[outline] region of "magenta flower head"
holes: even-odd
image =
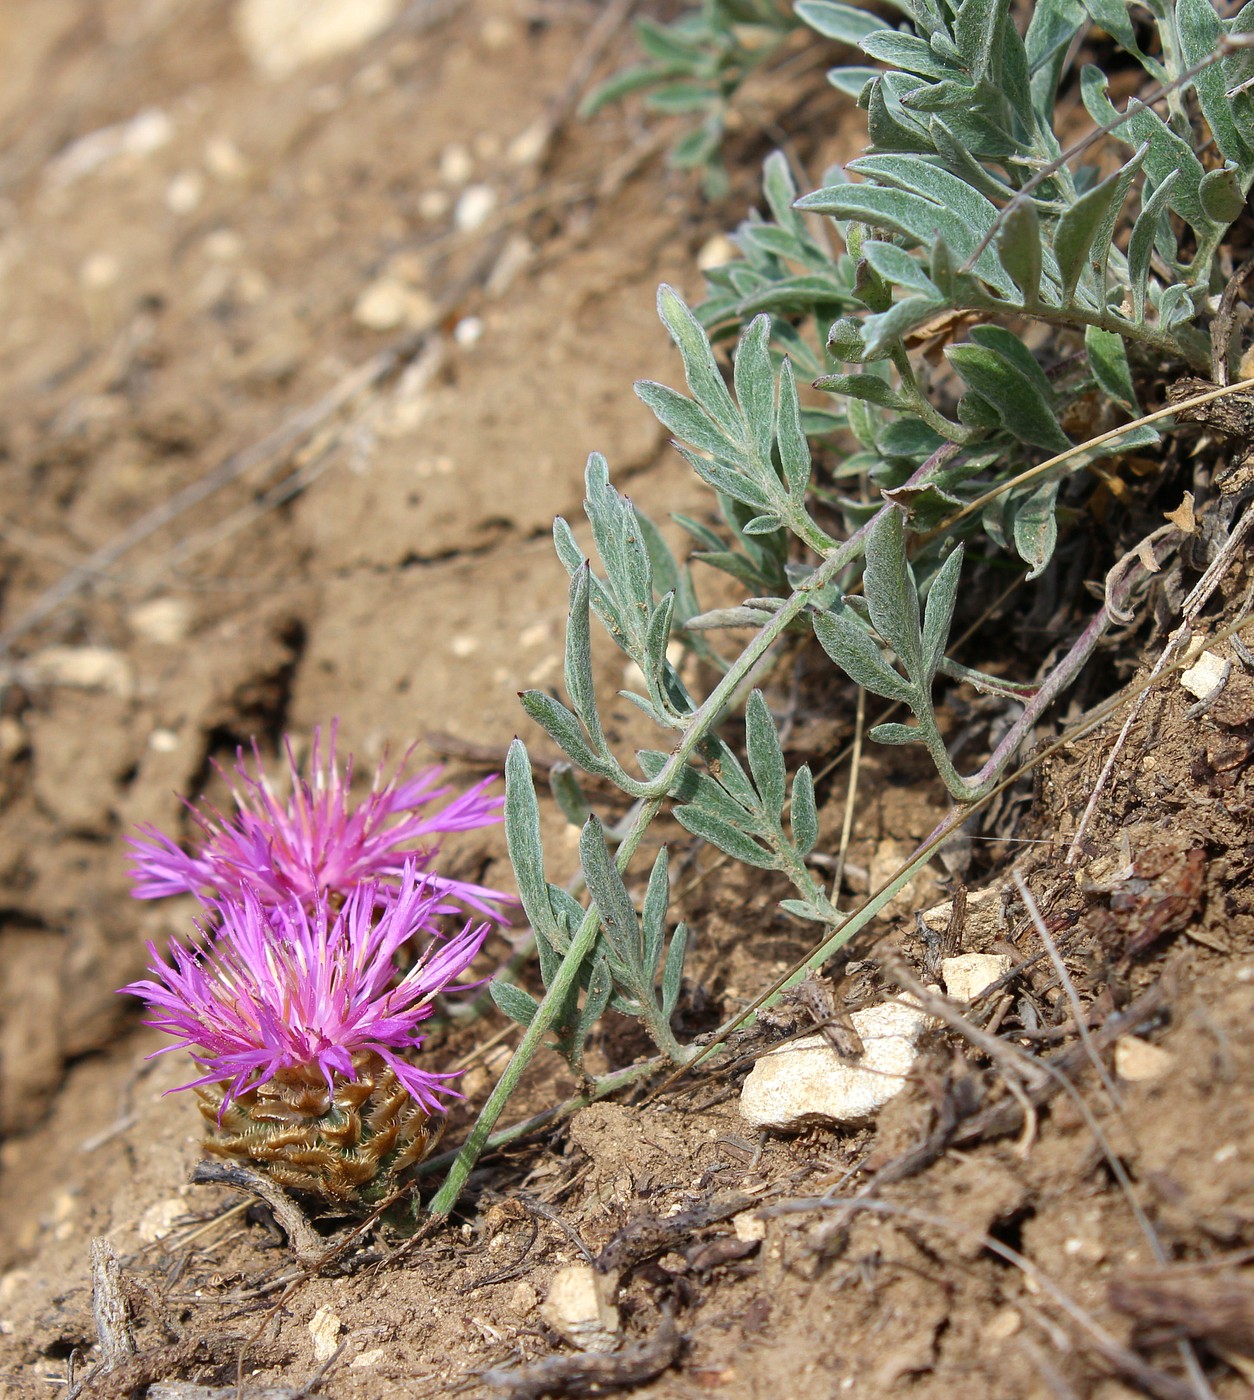
[[[211,940],[194,948],[172,943],[168,963],[151,947],[150,977],[121,989],[147,1001],[151,1025],[177,1038],[156,1054],[187,1047],[204,1074],[180,1088],[196,1088],[211,1131],[206,1150],[259,1165],[284,1185],[341,1205],[369,1202],[393,1186],[400,1172],[425,1156],[440,1134],[442,1098],[458,1097],[446,1074],[418,1067],[410,1057],[423,1045],[418,1027],[431,1014],[433,999],[467,970],[489,930],[486,922],[446,938],[437,935],[444,894],[408,860],[393,898],[384,904],[372,883],[355,889],[336,912],[320,899],[311,911],[296,903],[269,908],[247,887],[241,899],[216,901],[217,926]],[[425,934],[434,935],[426,953],[403,974],[395,961],[397,951]]]
[[[192,855],[152,826],[140,827],[141,836],[130,840],[136,898],[154,898],[191,892],[212,902],[243,899],[245,889],[268,908],[295,901],[311,909],[319,900],[345,898],[362,883],[372,882],[380,904],[391,900],[406,861],[428,875],[430,891],[462,904],[495,921],[505,922],[500,905],[515,902],[512,896],[472,883],[445,878],[431,870],[444,834],[479,828],[497,822],[503,799],[485,794],[494,779],[484,780],[437,809],[429,810],[452,789],[435,786],[443,771],[437,765],[402,781],[404,762],[386,782],[381,764],[370,793],[357,805],[350,800],[352,758],[340,770],[336,760],[336,728],[333,724],[324,763],[319,730],[315,730],[308,779],[301,776],[289,739],[285,741],[292,791],[284,801],[275,795],[254,742],[252,773],[239,752],[231,785],[236,810],[232,816],[186,804],[203,837]]]

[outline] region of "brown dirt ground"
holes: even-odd
[[[503,1393],[481,1374],[568,1352],[538,1312],[554,1270],[588,1250],[616,1269],[625,1336],[675,1364],[636,1389],[647,1397],[1184,1395],[1177,1337],[1193,1335],[1217,1396],[1247,1394],[1254,1347],[1251,1085],[1254,940],[1250,681],[1235,664],[1231,695],[1197,719],[1177,685],[1157,689],[1133,733],[1075,873],[1060,858],[1112,739],[1103,731],[1048,762],[1020,831],[1046,841],[1021,862],[1099,1036],[1116,1015],[1171,1056],[1157,1079],[1118,1083],[1116,1111],[1066,1032],[1066,997],[1008,880],[973,889],[957,948],[1009,953],[1019,975],[976,1019],[1040,1027],[1015,1045],[1060,1053],[1079,1089],[1051,1095],[1025,1129],[999,1072],[959,1034],[933,1032],[911,1086],[868,1129],[757,1139],[736,1114],[738,1065],[644,1102],[605,1103],[484,1163],[464,1215],[447,1231],[396,1255],[394,1233],[361,1240],[322,1276],[304,1278],[262,1211],[243,1212],[233,1194],[186,1184],[199,1150],[195,1104],[160,1096],[187,1072],[112,990],[142,970],[144,942],[185,928],[187,907],[130,900],[121,840],[136,821],[179,829],[178,793],[202,790],[212,757],[340,718],[343,745],[368,762],[433,732],[499,754],[522,721],[514,691],[558,682],[565,585],[546,538],[553,513],[578,518],[583,457],[597,448],[652,516],[706,507],[628,387],[635,376],[676,377],[652,308],[658,280],[697,295],[696,254],[753,196],[712,209],[661,165],[657,140],[621,111],[536,142],[603,7],[578,0],[424,0],[368,44],[273,81],[250,67],[223,0],[9,0],[0,13],[0,417],[5,698],[0,716],[0,1165],[0,1397],[45,1396],[96,1361],[88,1244],[103,1235],[123,1262],[140,1358],[84,1394],[225,1395],[241,1359],[246,1394],[377,1396]],[[686,1014],[697,1029],[744,1003],[807,946],[775,910],[772,884],[686,848],[677,881],[697,935]],[[880,751],[866,761],[846,887],[856,895],[933,826],[944,800],[913,755]],[[883,924],[926,982],[934,950],[911,916],[945,898],[939,864]],[[851,732],[831,694],[798,718],[796,756],[830,758]],[[457,869],[507,883],[502,839],[494,831],[450,850]],[[221,468],[219,488],[112,552],[134,521]],[[878,1170],[877,1212],[848,1216],[787,1202],[857,1191]],[[409,322],[372,331],[353,313],[361,293],[379,282]],[[531,1074],[519,1115],[571,1092],[570,1077],[550,1063]],[[458,231],[452,213],[467,184],[492,189],[496,208],[478,228]],[[620,1023],[594,1047],[595,1069],[628,1062],[647,1047]],[[492,1085],[493,1053],[469,1069],[452,1141]],[[890,975],[865,958],[846,969],[855,996],[892,993]],[[844,778],[825,788],[824,841],[837,843]],[[574,867],[572,833],[546,815],[553,863]],[[74,142],[147,112],[129,141]],[[434,1050],[466,1056],[479,1032],[460,1029]],[[1133,1207],[1155,1231],[1168,1266],[1157,1265]],[[1031,1261],[1027,1273],[989,1247],[987,1237]],[[1250,582],[1239,564],[1226,589],[1237,600]]]

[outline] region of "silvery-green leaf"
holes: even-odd
[[[530,1025],[539,1005],[535,998],[517,985],[494,978],[488,983],[488,989],[493,1001],[506,1017],[524,1027]]]
[[[1015,547],[1020,557],[1029,565],[1028,580],[1034,579],[1042,573],[1052,557],[1057,537],[1056,504],[1059,482],[1055,479],[1039,487],[1015,505],[1013,528]]]
[[[885,28],[869,32],[860,41],[859,46],[869,57],[914,74],[935,79],[943,79],[952,75],[953,70],[950,65],[938,59],[927,42],[915,35]]]
[[[570,576],[585,562],[585,555],[578,545],[567,521],[562,516],[556,516],[553,525],[553,538],[556,553]]]
[[[959,177],[973,189],[993,200],[1007,200],[1015,194],[1012,187],[994,175],[972,155],[968,147],[940,116],[932,115],[929,124],[929,131],[938,154],[949,172]]]
[[[736,394],[758,461],[769,463],[775,428],[775,379],[769,348],[772,324],[768,315],[755,316],[743,332],[734,359],[734,382]]]
[[[782,529],[782,522],[778,515],[771,514],[764,514],[753,517],[743,525],[742,532],[746,535],[755,536],[771,534]]]
[[[828,70],[827,81],[839,91],[856,101],[860,99],[870,83],[879,79],[881,71],[875,68],[854,66],[848,67],[842,65]]]
[[[905,513],[892,507],[884,511],[869,529],[865,543],[864,592],[873,626],[899,657],[911,681],[918,685],[923,672],[923,648],[918,590],[907,557],[905,541]]]
[[[638,967],[640,960],[640,930],[634,906],[607,846],[601,822],[593,815],[584,826],[580,839],[580,860],[588,890],[596,904],[602,926],[604,941],[612,962],[620,963],[626,968]]]
[[[1055,230],[1053,244],[1062,280],[1064,304],[1071,300],[1078,282],[1089,265],[1089,255],[1099,230],[1105,221],[1121,185],[1120,172],[1116,172],[1080,197],[1061,217]],[[1121,10],[1123,0],[1115,0]],[[1104,248],[1101,253],[1103,261],[1106,253]]]
[[[823,36],[851,45],[857,45],[863,37],[874,30],[888,28],[886,22],[878,16],[865,10],[831,0],[797,0],[793,10],[800,19]]]
[[[587,772],[604,773],[605,765],[600,756],[592,749],[584,735],[577,718],[567,707],[546,692],[531,689],[520,694],[520,701],[527,712],[575,763]]]
[[[790,821],[793,840],[799,855],[805,857],[817,844],[819,831],[813,777],[808,763],[798,768],[793,780],[790,811]]]
[[[736,440],[731,438],[693,401],[664,385],[650,381],[641,380],[634,385],[634,391],[668,431],[678,438],[705,452],[733,460],[739,460]]]
[[[636,524],[647,553],[658,592],[664,593],[672,592],[678,589],[681,571],[673,554],[661,533],[649,517],[635,508]]]
[[[965,547],[959,543],[932,580],[925,603],[922,633],[924,666],[921,685],[930,686],[944,656],[953,615]]]
[[[559,760],[550,771],[550,790],[564,816],[575,828],[581,828],[592,813],[578,779],[571,765]]]
[[[565,685],[574,707],[596,748],[604,749],[604,738],[598,715],[592,669],[589,608],[589,566],[585,563],[574,573],[570,584],[564,672]]]
[[[705,333],[699,322],[674,289],[663,283],[658,294],[658,312],[681,354],[689,387],[696,400],[734,442],[742,431],[740,415],[722,377]]]
[[[915,688],[888,664],[879,648],[860,625],[843,608],[836,611],[815,611],[812,618],[815,634],[826,653],[855,683],[872,693],[889,699],[908,704],[915,698]]]
[[[739,468],[730,468],[720,461],[702,457],[681,445],[678,449],[700,478],[720,493],[751,507],[757,513],[768,513],[772,504],[758,484]]]
[[[824,391],[841,394],[888,408],[902,411],[906,406],[904,402],[888,383],[877,375],[866,373],[850,375],[840,374],[821,377],[815,381],[814,387]]]
[[[1195,229],[1207,229],[1209,221],[1201,204],[1199,189],[1204,170],[1196,154],[1154,111],[1129,99],[1133,114],[1115,128],[1114,136],[1125,143],[1139,145],[1149,143],[1144,166],[1155,185],[1159,185],[1175,170],[1180,177],[1173,185],[1169,200],[1170,207]],[[1081,78],[1081,94],[1086,108],[1095,121],[1103,125],[1118,119],[1120,115],[1107,96],[1108,77],[1093,65],[1085,65]]]
[[[1019,439],[1055,453],[1067,450],[1071,444],[1060,428],[1051,406],[1041,393],[1038,385],[1017,365],[1000,352],[977,343],[946,347],[945,356],[965,382],[995,408],[1004,425]]]
[[[976,228],[947,206],[907,190],[865,183],[856,185],[840,185],[824,188],[798,201],[798,208],[846,219],[857,219],[912,239],[929,248],[941,241],[963,259],[972,255],[996,211],[986,200],[990,214],[983,228]],[[990,250],[986,248],[975,261],[976,273],[1005,296],[1013,295],[1013,285]],[[983,197],[967,191],[966,204]],[[948,173],[937,169],[937,173],[944,176]]]
[[[1202,206],[1209,218],[1219,225],[1226,226],[1235,221],[1245,209],[1246,202],[1236,168],[1230,166],[1209,171],[1203,176],[1199,186],[1199,193]]]
[[[686,923],[680,923],[672,935],[662,973],[661,990],[661,1009],[663,1017],[669,1021],[677,1006],[682,986],[682,975],[689,934]]]
[[[729,608],[713,609],[690,618],[684,625],[689,631],[700,631],[736,628],[760,628],[770,621],[771,614],[754,608],[749,608],[742,605]]]
[[[1099,386],[1109,397],[1136,416],[1140,414],[1124,342],[1119,335],[1090,326],[1085,331],[1085,341],[1090,367]]]
[[[1135,32],[1124,0],[1083,0],[1086,10],[1097,25],[1118,42],[1122,48],[1131,53],[1140,52]]]
[[[1222,156],[1248,169],[1254,159],[1254,132],[1247,127],[1242,131],[1231,102],[1226,95],[1226,77],[1221,63],[1210,63],[1194,76],[1193,83],[1204,116]],[[1223,36],[1219,17],[1209,0],[1176,0],[1175,13],[1185,66],[1190,68],[1203,63],[1215,53]]]
[[[962,58],[964,65],[974,78],[982,78],[988,73],[993,43],[998,34],[1000,16],[1008,7],[1007,0],[961,0],[954,14],[953,33],[955,45]]]
[[[904,154],[864,155],[848,163],[848,169],[876,180],[880,184],[916,194],[954,214],[968,228],[983,236],[993,227],[997,214],[996,207],[959,177],[922,157]]]
[[[939,292],[918,260],[896,245],[869,238],[862,245],[861,254],[886,282],[920,292],[930,297],[939,298]]]
[[[1048,377],[1023,339],[1004,327],[990,324],[971,327],[970,338],[974,343],[994,351],[1012,364],[1034,387],[1047,404],[1053,404],[1053,391]]]
[[[1148,143],[1143,143],[1116,174],[1114,195],[1098,228],[1089,255],[1089,263],[1094,272],[1100,298],[1104,292],[1110,255],[1114,242],[1115,234],[1129,193],[1142,168],[1148,149]]]
[[[890,745],[900,746],[923,741],[923,735],[919,729],[905,724],[889,722],[874,726],[868,732],[868,737],[875,742]]]
[[[505,765],[505,792],[503,819],[508,852],[524,911],[539,941],[554,946],[560,936],[549,898],[545,875],[539,811],[529,757],[522,741],[516,738],[510,744]]]
[[[1135,222],[1128,246],[1128,279],[1132,297],[1134,321],[1141,323],[1144,319],[1150,261],[1160,224],[1165,222],[1165,212],[1171,197],[1171,191],[1178,177],[1178,171],[1172,171],[1144,201],[1142,209]]]
[[[897,302],[886,312],[866,317],[862,323],[866,360],[872,360],[886,356],[901,339],[933,319],[948,307],[945,299],[930,296],[911,296]]]
[[[780,908],[797,917],[810,921],[822,923],[828,922],[829,916],[826,912],[809,902],[804,900],[788,898],[779,900]]]
[[[811,458],[806,434],[803,430],[800,405],[791,363],[786,359],[781,366],[779,381],[779,399],[776,430],[781,465],[789,494],[798,502],[803,501],[810,480]]]
[[[658,852],[651,870],[645,896],[642,905],[640,922],[643,946],[642,969],[651,978],[660,963],[664,932],[665,918],[669,903],[669,882],[667,850],[663,846]]]
[[[604,1014],[613,991],[613,978],[608,959],[603,952],[594,958],[591,974],[588,979],[584,1002],[572,1038],[576,1058],[581,1059],[583,1048],[594,1027]]]
[[[800,240],[806,237],[805,222],[793,207],[798,191],[788,166],[787,158],[779,151],[774,151],[764,162],[763,191],[774,221],[783,229],[787,230]]]
[[[1161,326],[1166,330],[1193,319],[1196,309],[1188,287],[1179,283],[1174,283],[1165,289],[1158,305],[1158,313]]]
[[[766,814],[772,819],[778,819],[785,803],[787,774],[785,763],[775,724],[761,691],[754,688],[747,703],[745,716],[747,756],[754,783]]]
[[[674,809],[675,819],[689,832],[711,843],[719,849],[744,863],[758,868],[773,869],[776,863],[774,856],[741,830],[701,809],[690,805],[682,805]]]

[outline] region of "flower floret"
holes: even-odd
[[[502,923],[501,905],[514,902],[510,895],[474,883],[446,878],[431,871],[443,834],[480,828],[498,820],[502,799],[485,792],[495,779],[485,779],[436,810],[430,807],[453,790],[437,784],[443,770],[438,765],[402,781],[404,761],[387,781],[381,764],[370,792],[359,804],[349,800],[353,768],[351,756],[341,770],[336,761],[336,727],[333,723],[324,763],[320,731],[315,731],[307,779],[302,776],[289,739],[285,742],[292,792],[284,801],[276,796],[254,741],[252,772],[239,752],[230,784],[235,807],[233,816],[185,804],[202,835],[197,853],[189,853],[156,828],[144,825],[130,843],[136,898],[155,898],[189,892],[213,900],[240,899],[247,887],[263,905],[276,907],[294,900],[309,906],[330,896],[345,897],[362,882],[374,882],[381,903],[392,898],[406,861],[430,875],[430,889],[445,899],[444,914],[459,904]]]
[[[177,1037],[177,1043],[155,1053],[187,1047],[205,1074],[180,1089],[230,1081],[222,1110],[237,1096],[270,1080],[280,1070],[317,1064],[333,1093],[335,1075],[354,1080],[353,1051],[372,1050],[391,1067],[408,1093],[429,1113],[441,1111],[440,1096],[458,1096],[446,1082],[453,1076],[417,1068],[406,1056],[423,1045],[418,1026],[431,1014],[433,1000],[468,968],[481,947],[490,925],[466,926],[456,936],[441,938],[435,922],[443,908],[443,894],[413,860],[405,862],[394,898],[383,904],[373,883],[356,888],[336,913],[321,899],[310,910],[296,903],[270,908],[247,886],[240,898],[214,901],[217,921],[211,942],[195,948],[172,942],[167,963],[150,944],[152,976],[121,989],[146,1000],[152,1017],[146,1023]],[[394,954],[424,933],[432,938],[424,956],[401,975]]]

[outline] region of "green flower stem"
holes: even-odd
[[[600,916],[595,904],[591,903],[555,975],[512,1057],[456,1157],[446,1179],[428,1207],[432,1216],[445,1216],[451,1211],[476,1161],[486,1145],[492,1129],[545,1036],[549,1032],[595,943],[600,927]],[[643,804],[617,855],[618,869],[624,872],[645,831],[661,809],[663,798],[657,797]]]

